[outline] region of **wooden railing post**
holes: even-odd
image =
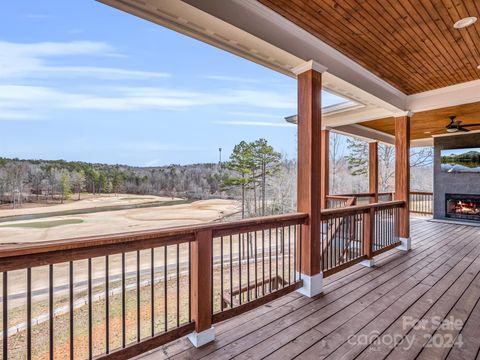
[[[370,199],[370,203],[378,203],[378,187],[379,189],[378,182],[378,142],[370,142],[369,145],[369,192],[372,193]]]
[[[364,213],[363,222],[363,239],[364,243],[363,243],[365,259],[361,264],[368,267],[372,267],[374,265],[373,252],[373,248],[375,233],[375,208],[371,207],[368,211]]]
[[[195,322],[195,332],[189,335],[190,340],[194,346],[199,347],[204,345],[214,340],[215,336],[214,330],[212,326],[212,264],[213,244],[212,229],[202,229],[196,233],[195,240],[192,244],[191,273],[191,310],[192,318]]]

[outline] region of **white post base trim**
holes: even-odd
[[[323,292],[323,273],[321,273],[311,276],[306,275],[302,273],[302,274],[297,273],[297,276],[300,276],[303,281],[303,287],[297,290],[301,294],[311,298]]]
[[[374,259],[373,258],[371,259],[367,259],[360,262],[360,265],[367,267],[374,267],[375,263]]]
[[[401,242],[401,245],[397,246],[396,249],[403,251],[407,251],[411,250],[411,238],[409,237],[407,238],[399,238]]]
[[[191,343],[197,348],[207,344],[215,340],[215,332],[214,327],[212,327],[199,333],[195,331],[187,336]]]

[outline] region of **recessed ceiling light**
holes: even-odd
[[[454,28],[459,29],[467,27],[473,25],[477,20],[477,18],[475,17],[468,17],[461,19],[456,22],[455,21]]]
[[[426,131],[425,134],[431,134],[431,131]]]
[[[480,70],[480,65],[479,66],[478,64],[477,69]]]

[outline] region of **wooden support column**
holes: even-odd
[[[327,197],[329,194],[329,149],[329,130],[321,130],[321,164],[320,162],[321,170],[320,188],[321,192],[321,209],[328,209],[328,201]]]
[[[409,198],[410,186],[410,114],[405,116],[395,118],[395,171],[395,200],[402,200],[406,202],[406,206],[400,210],[399,229],[399,237],[405,239],[409,239],[410,237]]]
[[[374,203],[378,202],[378,187],[379,189],[378,180],[378,142],[370,142],[369,145],[369,192],[375,194],[371,197],[369,202]]]
[[[214,340],[215,335],[212,325],[212,285],[211,281],[212,271],[212,229],[200,230],[196,235],[195,241],[191,243],[192,248],[191,259],[191,310],[192,318],[195,322],[195,332],[189,335],[190,340],[194,346],[199,347],[204,345]]]
[[[301,227],[301,234],[300,272],[305,286],[298,291],[308,296],[314,296],[322,291],[321,256],[320,236],[321,232],[321,222],[320,218],[322,205],[321,189],[324,188],[322,173],[322,169],[325,165],[322,161],[322,151],[326,149],[322,147],[321,124],[321,108],[322,72],[324,68],[312,61],[309,61],[295,70],[298,81],[298,164],[297,187],[297,208],[299,212],[309,213],[309,222]]]

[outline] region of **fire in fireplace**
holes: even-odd
[[[480,221],[480,195],[466,194],[446,194],[446,218],[452,218],[466,220]]]

